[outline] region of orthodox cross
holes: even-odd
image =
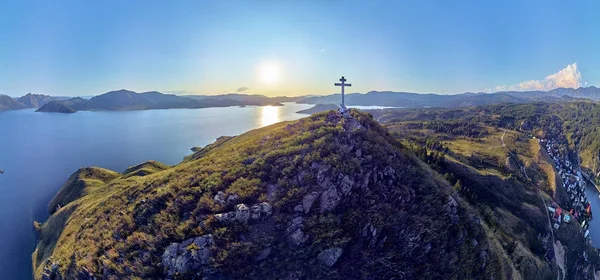
[[[340,105],[340,110],[343,114],[344,113],[346,109],[345,104],[345,94],[344,90],[346,86],[350,87],[352,85],[350,84],[345,83],[346,81],[345,77],[343,75],[342,78],[340,80],[341,83],[336,83],[333,85],[342,87],[341,88],[342,102]]]

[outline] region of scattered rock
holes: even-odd
[[[214,216],[217,222],[226,223],[230,223],[234,221],[236,217],[234,212],[229,212],[225,213],[215,214]]]
[[[59,264],[52,261],[52,259],[47,259],[43,269],[42,276],[41,280],[56,280],[54,279],[62,280],[63,278],[59,271]]]
[[[336,186],[332,186],[320,195],[320,209],[321,213],[332,210],[338,206],[341,200],[341,197],[337,190]]]
[[[296,217],[291,221],[290,225],[285,231],[288,236],[288,239],[293,245],[298,246],[305,242],[308,238],[309,236],[305,234],[302,230],[304,218],[302,217]]]
[[[458,214],[458,204],[456,200],[451,196],[449,194],[448,199],[448,201],[446,205],[446,213],[450,218],[453,224],[457,224],[459,221],[460,220]]]
[[[318,260],[325,265],[332,267],[336,263],[343,252],[343,248],[335,247],[337,248],[333,248],[327,249],[321,252],[317,257]]]
[[[167,247],[162,256],[162,262],[167,278],[169,279],[175,276],[187,275],[191,273],[202,271],[203,266],[210,264],[213,254],[212,247],[214,244],[214,240],[211,234],[188,239],[180,243],[172,243]]]
[[[485,251],[481,251],[479,255],[479,258],[481,262],[481,269],[484,269],[486,265],[489,260],[489,254]]]
[[[346,176],[344,176],[341,182],[340,187],[341,191],[344,195],[348,195],[354,186],[355,183],[354,182],[347,174]]]
[[[225,196],[224,192],[220,191],[213,197],[214,202],[220,205],[225,205],[226,203]]]
[[[319,196],[319,193],[317,192],[313,192],[304,196],[302,204],[304,211],[305,215],[309,213],[314,202]]]
[[[267,215],[271,215],[272,213],[272,207],[269,203],[265,202],[261,202],[259,205],[261,209],[262,214]]]
[[[233,222],[246,223],[252,220],[257,220],[263,217],[266,217],[272,214],[272,206],[266,202],[262,202],[254,205],[249,208],[246,204],[239,204],[235,206],[235,211],[223,213],[215,214],[214,217],[217,222],[224,223],[235,223]]]
[[[290,241],[293,245],[298,246],[307,241],[309,237],[308,235],[304,234],[304,233],[301,228],[299,228],[295,231],[288,237]]]
[[[300,213],[304,212],[304,208],[302,204],[299,204],[295,206],[294,209],[295,212],[302,212]]]
[[[243,223],[247,223],[249,218],[250,218],[250,209],[244,204],[237,204],[235,208],[235,217],[237,221]]]
[[[327,172],[329,171],[330,167],[329,165],[324,164],[318,166],[317,177],[316,175],[317,181],[318,183],[322,183],[327,177]]]
[[[292,233],[298,229],[303,227],[303,223],[304,219],[303,217],[296,217],[291,221],[290,225],[286,230],[286,234],[288,234],[288,235]]]

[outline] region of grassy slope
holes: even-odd
[[[508,258],[513,260],[512,266],[526,279],[541,278],[540,271],[550,268],[555,274],[556,268],[554,264],[548,264],[543,261],[544,250],[539,247],[549,247],[540,243],[540,239],[532,238],[540,234],[548,238],[550,234],[547,224],[545,207],[536,194],[536,188],[543,198],[549,201],[554,200],[563,208],[569,209],[570,203],[566,197],[566,193],[549,157],[540,147],[537,140],[529,138],[526,133],[508,129],[504,138],[506,146],[502,148],[500,138],[503,132],[494,128],[488,127],[489,134],[481,138],[472,138],[452,135],[419,129],[410,131],[405,123],[396,121],[388,127],[409,145],[414,141],[425,138],[436,138],[448,148],[442,168],[443,172],[451,172],[452,176],[462,180],[462,185],[467,187],[465,194],[468,199],[485,218],[494,237]],[[581,271],[585,266],[573,265],[576,259],[579,263],[583,250],[594,257],[593,262],[598,263],[593,247],[584,243],[578,223],[574,221],[570,225],[561,227],[559,231],[555,232],[556,239],[561,241],[563,245],[568,244],[567,257],[571,262],[568,266],[568,278],[579,277],[590,277],[589,271]],[[519,168],[519,164],[524,166],[529,179],[525,178]],[[519,162],[511,161],[510,153],[516,154]],[[528,187],[529,181],[534,188]]]
[[[69,178],[49,204],[48,209],[49,213],[54,213],[58,206],[64,206],[73,201],[103,186],[108,182],[120,176],[120,173],[97,167],[87,167],[80,169],[70,176]]]
[[[156,161],[151,160],[137,165],[128,167],[122,174],[126,177],[139,176],[141,177],[158,172],[169,168],[170,166],[161,163]]]
[[[41,226],[41,239],[33,256],[35,275],[39,278],[45,260],[52,256],[52,261],[60,264],[60,271],[71,278],[82,268],[119,278],[160,277],[162,271],[156,266],[164,249],[169,243],[212,232],[220,245],[214,265],[233,278],[265,276],[279,279],[298,269],[315,277],[341,278],[345,275],[364,275],[375,274],[385,278],[396,277],[410,273],[414,276],[465,278],[480,277],[512,278],[516,270],[500,249],[492,231],[486,229],[482,234],[477,222],[471,218],[476,212],[460,199],[459,225],[450,225],[444,207],[451,191],[447,182],[394,141],[382,128],[367,116],[352,112],[366,130],[346,132],[341,122],[328,121],[329,115],[321,114],[294,122],[285,122],[249,132],[237,137],[222,139],[213,145],[198,151],[179,165],[144,176],[120,177],[97,188],[57,211]],[[322,213],[314,212],[306,217],[306,231],[311,237],[310,244],[299,249],[291,248],[276,235],[291,218],[294,206],[298,204],[304,194],[319,189],[315,165],[330,167],[324,172],[334,180],[340,175],[347,174],[356,180],[368,178],[368,189],[353,193],[345,198],[343,209]],[[252,264],[251,258],[263,241],[248,243],[236,239],[250,229],[218,226],[212,219],[212,214],[230,210],[214,203],[212,198],[218,190],[237,195],[247,204],[269,200],[276,209],[273,220],[277,225],[267,236],[274,249],[273,257],[259,264]],[[325,269],[314,261],[319,251],[332,246],[344,246],[352,252],[341,259],[344,269]],[[369,248],[356,234],[368,222],[374,224],[386,238],[382,244],[387,250]],[[391,181],[391,185],[376,183],[377,175],[371,180],[371,171],[383,170],[387,166],[392,167],[400,179]],[[376,160],[358,159],[353,149],[359,149]],[[278,187],[276,199],[270,199],[266,189],[273,185]],[[486,248],[490,258],[483,267],[480,257],[482,248]],[[419,251],[426,243],[433,244],[431,253],[424,255]],[[402,237],[401,232],[417,238],[420,246],[413,249],[412,238]],[[474,248],[464,237],[477,239],[480,245]]]

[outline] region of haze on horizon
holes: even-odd
[[[122,88],[138,91],[156,90],[167,93],[186,94],[214,94],[235,92],[290,96],[334,93],[333,83],[344,74],[353,85],[351,92],[367,92],[373,90],[388,90],[427,93],[455,93],[471,91],[531,90],[600,85],[600,57],[596,54],[600,41],[600,23],[595,16],[600,7],[599,2],[519,1],[453,1],[449,2],[407,1],[177,1],[165,6],[163,1],[111,1],[11,1],[4,4],[0,15],[0,94],[18,96],[29,92],[63,96],[95,95]]]

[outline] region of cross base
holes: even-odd
[[[349,109],[348,109],[342,104],[340,104],[340,106],[338,110],[340,114],[344,117],[350,116],[349,115]]]

